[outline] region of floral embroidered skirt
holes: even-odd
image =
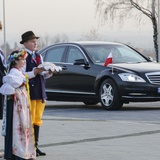
[[[31,116],[29,102],[27,93],[25,87],[21,87],[21,88],[16,89],[16,92],[14,96],[14,99],[7,102],[7,121],[5,144],[5,156],[6,160],[8,156],[8,160],[11,155],[8,155],[12,153],[12,159],[31,159],[31,158],[35,159],[36,157],[36,155],[34,143],[34,139],[33,128],[31,122]],[[12,125],[12,132],[10,127],[7,126],[10,125]],[[8,114],[10,114],[10,117],[8,117],[9,116]],[[8,151],[6,151],[7,148]],[[12,143],[11,145],[9,144]],[[9,123],[10,120],[10,124]]]

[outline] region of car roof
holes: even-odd
[[[113,44],[117,45],[115,44],[120,45],[124,45],[121,43],[117,42],[113,42],[99,41],[70,41],[68,42],[56,43],[52,45],[56,45],[69,44],[82,45],[92,45],[103,44],[101,45],[106,44]]]
[[[64,45],[82,45],[80,46],[87,45],[99,45],[97,44],[102,45],[106,45],[104,44],[113,45],[125,45],[123,43],[115,42],[100,41],[69,41],[71,42],[66,42],[56,43],[45,47],[38,51],[40,53],[41,53],[47,49],[48,48],[53,47],[51,46]]]
[[[114,42],[100,41],[77,41],[73,42],[69,42],[72,43],[84,45],[90,45],[103,44],[117,44],[122,45],[122,43]]]

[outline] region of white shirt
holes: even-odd
[[[3,78],[3,83],[9,83],[12,87],[17,88],[23,84],[26,80],[25,76],[22,74],[22,72],[15,68],[12,68],[9,73],[5,76]]]
[[[12,68],[9,73],[5,76],[3,78],[3,84],[0,88],[0,93],[4,95],[11,95],[15,94],[15,89],[20,87],[22,84],[26,82],[26,78],[22,73],[22,72],[15,68]]]

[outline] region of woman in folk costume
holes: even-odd
[[[30,102],[26,87],[26,84],[27,78],[20,70],[25,64],[26,62],[27,52],[23,50],[21,51],[15,51],[10,54],[8,58],[9,66],[9,73],[5,76],[3,78],[3,84],[1,88],[0,87],[0,92],[5,95],[7,95],[6,116],[6,124],[5,145],[5,149],[4,158],[8,160],[23,160],[27,159],[31,160],[36,158],[36,153],[34,143],[33,127],[32,126],[30,108]]]

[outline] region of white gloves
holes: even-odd
[[[50,71],[49,70],[53,72],[55,71],[58,72],[62,71],[62,67],[58,66],[51,66],[47,65],[49,66],[44,66],[44,68],[46,71]]]
[[[57,66],[54,64],[49,62],[45,62],[41,64],[37,67],[39,68],[44,67],[44,69],[47,71],[51,70],[49,71],[56,72],[54,71],[58,72],[62,71],[62,67],[58,66]]]

